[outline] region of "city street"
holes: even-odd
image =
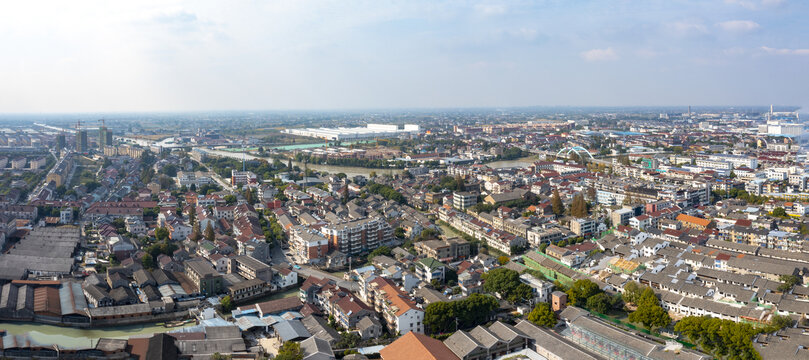
[[[359,285],[354,282],[349,282],[339,277],[324,271],[316,269],[308,265],[297,265],[301,268],[294,270],[304,277],[308,277],[313,276],[321,278],[328,278],[340,284],[340,286],[344,287],[352,291],[359,291]],[[271,262],[274,265],[279,265],[285,263],[292,264],[284,253],[280,246],[274,246],[272,250],[271,257],[272,257]]]

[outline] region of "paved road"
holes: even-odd
[[[307,277],[313,276],[321,278],[327,278],[339,283],[342,286],[353,292],[359,291],[359,285],[355,282],[349,282],[339,277],[324,271],[312,267],[307,265],[299,265],[300,268],[295,270],[302,276]],[[280,246],[274,246],[271,253],[271,262],[277,265],[285,263],[291,264],[292,263],[286,256]]]
[[[213,179],[226,190],[235,191],[235,190],[232,185],[225,181],[222,177],[215,173],[215,172],[211,171],[210,173]]]
[[[55,163],[51,168],[42,178],[32,191],[28,195],[27,200],[32,201],[36,197],[37,197],[47,184],[47,176],[52,173],[53,173],[62,158],[58,158],[58,153],[53,150],[48,151],[55,159]],[[75,171],[75,167],[71,169]],[[71,172],[72,177],[72,171]]]

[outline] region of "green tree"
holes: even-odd
[[[671,321],[671,319],[666,311],[658,304],[651,305],[640,305],[637,310],[629,314],[629,320],[633,322],[642,324],[649,329],[667,326]]]
[[[506,299],[512,302],[518,302],[523,300],[527,300],[530,296],[530,290],[526,297],[525,288],[519,289],[517,288],[521,285],[527,286],[520,281],[518,272],[505,268],[501,267],[485,273],[481,276],[484,281],[483,287],[484,291],[491,293],[498,293],[504,299]]]
[[[792,318],[788,316],[778,315],[773,315],[769,321],[770,325],[772,331],[767,331],[769,332],[776,331],[785,328],[793,326],[795,322]]]
[[[591,186],[592,187],[588,187],[587,192],[587,196],[589,200],[594,201],[596,198],[596,192],[595,188]]]
[[[220,304],[224,312],[228,312],[232,311],[235,307],[235,305],[232,300],[230,296],[231,295],[226,295],[220,300]]]
[[[150,270],[155,268],[155,263],[154,259],[152,255],[148,253],[145,253],[141,259],[141,263],[144,268]]]
[[[205,239],[209,241],[214,241],[215,237],[215,235],[213,227],[210,223],[206,226],[205,233]]]
[[[466,187],[465,186],[464,178],[459,175],[456,175],[455,180],[456,187],[455,190],[459,192],[461,192],[465,191]]]
[[[255,200],[254,197],[253,192],[249,187],[245,192],[245,198],[248,204],[253,205],[255,204]]]
[[[779,280],[784,283],[778,286],[778,290],[782,292],[787,292],[791,290],[794,286],[800,284],[801,280],[799,276],[793,275],[780,275]]]
[[[558,321],[555,313],[551,309],[550,305],[548,303],[540,302],[535,307],[528,315],[526,319],[536,325],[551,328],[555,327]]]
[[[455,312],[457,306],[452,302],[433,302],[428,305],[425,310],[424,323],[430,333],[443,333],[453,331],[455,330],[455,321],[457,316]]]
[[[164,227],[157,227],[155,231],[155,236],[158,241],[160,241],[168,239],[169,235],[169,230]]]
[[[177,168],[176,166],[172,164],[167,164],[169,165],[164,166],[160,169],[160,173],[167,175],[169,177],[176,177],[177,175]]]
[[[788,215],[783,207],[777,207],[771,212],[772,216],[785,218],[789,216]]]
[[[192,232],[190,236],[191,240],[197,242],[202,238],[202,234],[200,228],[200,222],[195,222],[192,228]]]
[[[659,305],[659,300],[654,292],[651,288],[647,288],[642,291],[638,304],[637,310],[629,314],[629,320],[633,322],[642,324],[648,329],[664,327],[671,323],[671,319],[667,312]]]
[[[387,246],[382,246],[380,247],[375,249],[369,253],[367,257],[368,261],[371,261],[374,257],[382,255],[386,256],[390,256],[391,254],[391,249]]]
[[[511,259],[507,256],[503,255],[498,257],[498,262],[501,266],[507,264],[510,260]]]
[[[599,293],[589,297],[586,302],[586,307],[591,310],[600,313],[605,314],[610,308],[612,304],[611,299],[607,294],[603,293]]]
[[[564,205],[561,199],[557,189],[554,189],[551,201],[552,209],[553,213],[558,216],[560,216],[564,214],[565,210]]]
[[[629,303],[635,304],[640,297],[641,292],[643,291],[643,287],[635,281],[629,281],[624,285],[623,300]]]
[[[675,323],[674,330],[685,336],[691,343],[698,344],[702,351],[713,354],[715,358],[725,359],[750,359],[757,360],[762,358],[755,349],[752,342],[752,337],[763,330],[754,328],[748,323],[737,323],[733,321],[714,318],[708,316],[700,317],[688,316]]]
[[[460,320],[460,326],[463,328],[471,328],[478,325],[483,324],[489,321],[493,312],[499,308],[499,302],[492,296],[484,294],[475,293],[463,300],[454,301],[458,307],[457,313],[461,314],[459,318]]]
[[[588,279],[581,279],[575,281],[571,287],[567,290],[568,300],[569,305],[585,305],[588,298],[600,292],[601,292],[597,284]]]
[[[302,360],[304,355],[299,343],[291,341],[286,341],[280,348],[277,355],[276,354],[275,360]]]
[[[582,194],[578,193],[574,198],[571,204],[570,209],[571,216],[579,218],[587,217],[588,213],[587,205]]]
[[[237,201],[237,199],[235,195],[229,194],[224,196],[224,200],[225,200],[227,205],[229,206],[234,205]]]
[[[340,340],[333,346],[337,349],[355,348],[361,340],[360,335],[353,331],[351,332],[344,332],[340,333]]]
[[[430,303],[425,309],[424,322],[427,332],[431,334],[444,333],[455,331],[457,326],[458,329],[467,329],[487,322],[490,318],[491,313],[497,309],[499,305],[496,299],[489,295],[474,293],[465,299],[448,302],[438,302]]]

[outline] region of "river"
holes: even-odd
[[[333,165],[311,164],[306,164],[307,168],[320,172],[328,172],[329,174],[344,173],[350,177],[360,175],[368,177],[371,172],[381,175],[386,174],[394,175],[404,171],[401,169],[383,169]],[[492,162],[487,164],[491,168],[525,167],[533,163],[538,159],[536,155],[533,155],[512,160],[505,160]],[[256,159],[261,159],[271,161],[271,158],[259,157],[254,155],[232,152],[199,148],[199,149],[217,156],[229,157],[241,160],[243,157],[249,160]],[[293,165],[303,168],[304,164],[299,162],[293,161]]]
[[[504,160],[487,163],[488,166],[492,168],[503,168],[522,167],[526,167],[532,164],[537,161],[538,161],[538,157],[535,155],[519,158],[512,160]]]
[[[134,336],[142,335],[147,336],[156,333],[160,333],[195,325],[193,322],[178,327],[168,328],[154,323],[146,324],[109,327],[90,329],[84,329],[26,322],[0,322],[0,328],[13,335],[21,335],[28,333],[34,341],[44,344],[57,344],[63,347],[73,347],[94,346],[99,338],[114,338],[125,339]]]
[[[396,174],[402,171],[402,169],[381,169],[358,167],[332,165],[310,164],[306,164],[307,168],[320,172],[328,172],[329,174],[344,173],[348,176],[351,177],[358,175],[369,177],[370,172],[375,172],[380,175],[385,174]],[[216,156],[228,157],[240,160],[243,158],[250,160],[258,159],[263,160],[272,161],[272,159],[267,157],[261,157],[249,154],[245,154],[238,152],[231,152],[219,150],[215,150],[202,148],[197,148],[199,149]],[[293,166],[299,166],[300,168],[304,168],[304,164],[299,162],[293,161]]]
[[[168,328],[155,323],[88,329],[76,328],[26,322],[0,322],[0,329],[5,330],[8,334],[17,335],[29,334],[31,338],[37,342],[45,344],[57,344],[63,347],[71,347],[92,346],[96,344],[99,338],[113,338],[126,339],[133,336],[144,336],[171,331],[195,325],[194,321],[178,327]],[[292,288],[249,301],[241,306],[298,295],[299,287],[297,286]]]

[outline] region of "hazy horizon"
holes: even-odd
[[[532,105],[530,106],[496,106],[462,107],[453,106],[441,107],[381,108],[357,108],[335,109],[318,108],[308,109],[216,109],[184,110],[170,110],[154,111],[150,110],[124,111],[30,112],[0,112],[0,119],[4,117],[51,116],[63,116],[106,115],[112,116],[127,115],[149,115],[170,114],[174,115],[189,114],[218,114],[237,113],[241,114],[262,113],[303,114],[309,113],[318,114],[344,114],[377,112],[382,113],[395,113],[399,114],[408,112],[421,113],[462,112],[494,112],[499,111],[508,112],[519,111],[546,112],[554,110],[573,110],[577,112],[608,112],[612,110],[622,112],[641,112],[646,111],[651,113],[661,111],[669,113],[686,112],[690,106],[692,112],[727,111],[732,109],[743,112],[768,111],[771,105],[607,105],[603,106],[573,105]],[[777,105],[773,104],[775,113],[781,111],[804,113],[805,109],[801,106],[791,105]]]
[[[733,104],[794,104],[805,109],[809,105],[804,84],[809,83],[809,27],[805,19],[809,3],[784,0],[643,1],[581,2],[543,0],[466,2],[282,1],[247,3],[224,3],[208,1],[80,2],[17,2],[0,5],[0,45],[9,52],[0,59],[0,114],[41,114],[254,111],[302,112],[581,107],[595,108],[658,107],[712,107],[753,107]]]

